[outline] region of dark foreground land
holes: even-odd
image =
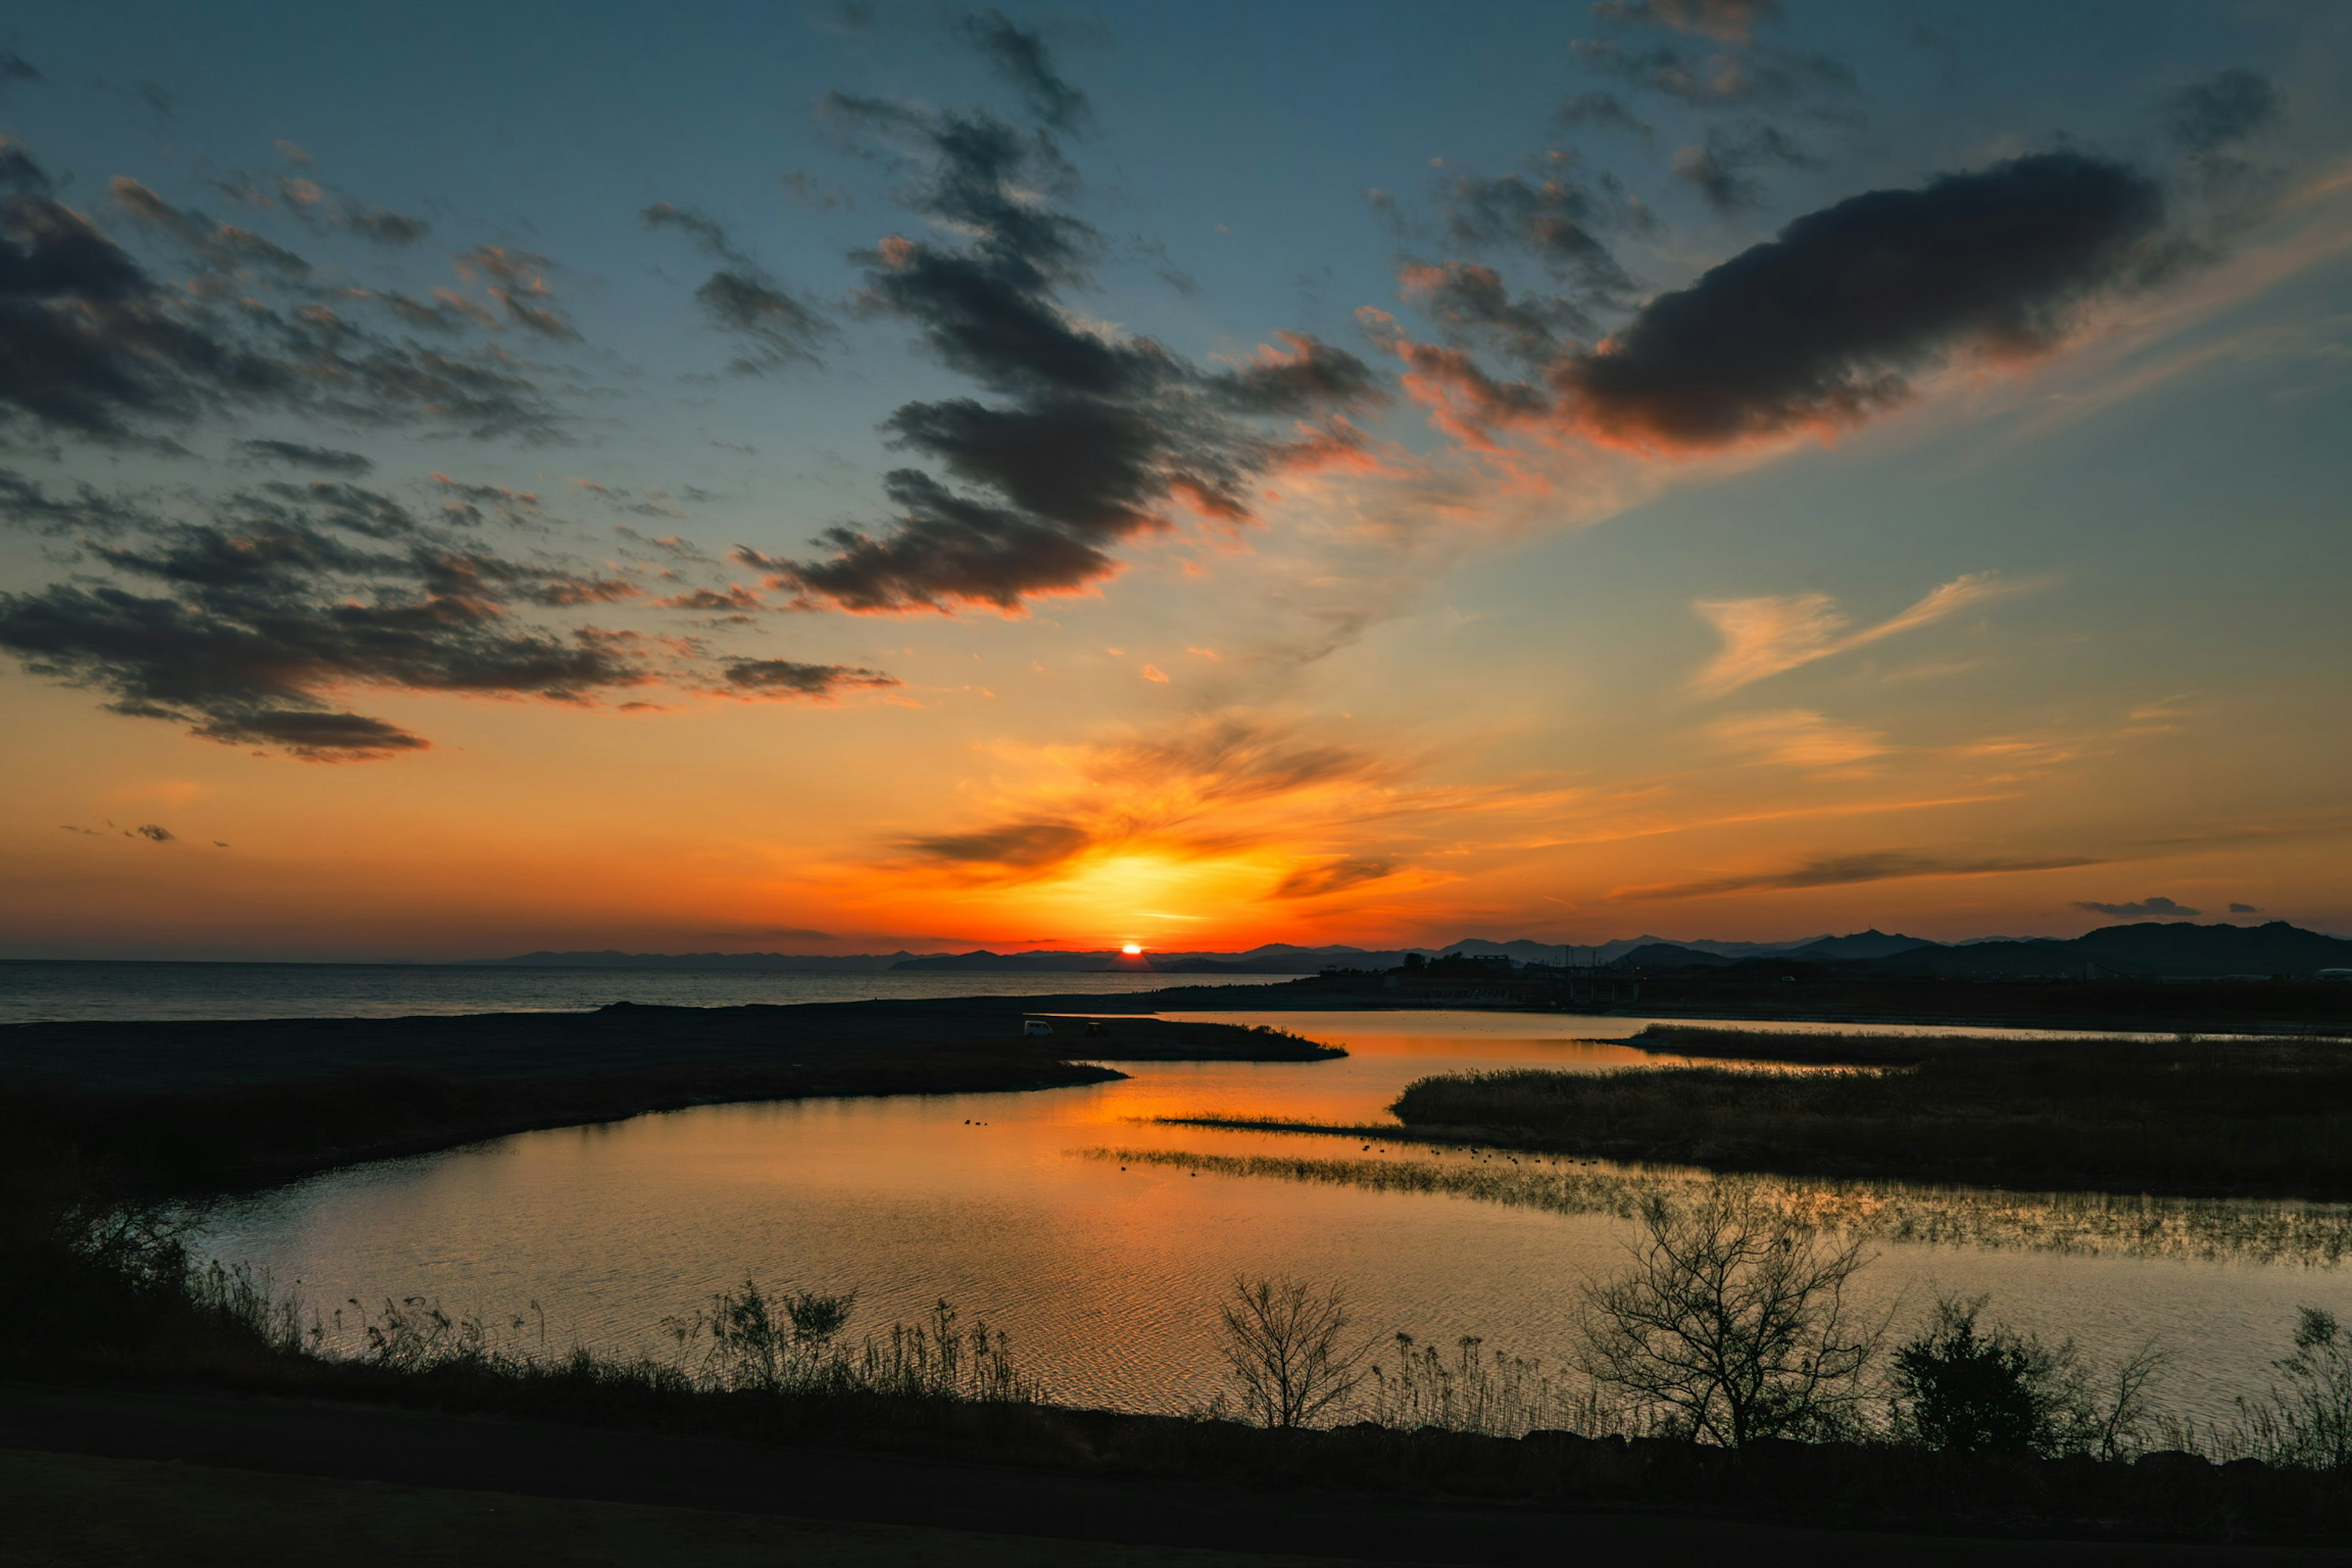
[[[1284,1033],[1219,1024],[1169,1024],[1148,1018],[1057,1018],[1052,1037],[1024,1036],[1024,999],[978,998],[949,1001],[695,1008],[614,1005],[589,1013],[532,1013],[445,1017],[19,1025],[0,1029],[0,1144],[37,1144],[46,1163],[65,1156],[150,1193],[195,1193],[256,1186],[340,1164],[446,1148],[524,1130],[601,1121],[704,1103],[813,1097],[1036,1089],[1106,1081],[1122,1076],[1099,1061],[1192,1059],[1314,1061],[1342,1054]]]
[[[1806,1175],[1874,1176],[2035,1189],[2057,1188],[2339,1200],[2352,1197],[2352,1041],[2279,1038],[2258,1040],[1987,1039],[1782,1034],[1662,1026],[1627,1043],[1680,1056],[1860,1069],[1842,1072],[1792,1072],[1753,1065],[1660,1067],[1597,1074],[1522,1070],[1440,1076],[1414,1082],[1391,1108],[1410,1134],[1451,1142]]]
[[[1875,1563],[2293,1564],[2342,1561],[2340,1549],[2291,1539],[2337,1524],[2338,1488],[2284,1474],[2159,1462],[1908,1461],[1909,1475],[1874,1474],[1904,1458],[1795,1445],[1737,1456],[1687,1445],[1493,1439],[1433,1432],[1271,1434],[1074,1413],[1002,1412],[999,1424],[1091,1427],[1092,1455],[1076,1444],[1050,1468],[1013,1432],[923,1452],[803,1447],[327,1401],[176,1389],[0,1385],[0,1563],[311,1563],[329,1552],[342,1562],[747,1563],[762,1548],[812,1563],[1234,1564],[1316,1561],[1507,1564],[1731,1563],[1829,1568]],[[1930,1534],[1954,1505],[1969,1507],[1984,1534]],[[2207,1534],[2220,1522],[2225,1539],[2167,1542],[2166,1525]],[[1891,1484],[1916,1488],[1908,1510],[1879,1507]],[[1843,1511],[1843,1529],[1790,1521]],[[2268,1542],[2228,1541],[2231,1519]]]

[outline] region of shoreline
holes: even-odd
[[[1121,1016],[1066,1019],[1053,1036],[1027,1036],[1031,998],[979,997],[950,1004],[869,1002],[698,1008],[614,1005],[587,1013],[521,1013],[402,1018],[16,1025],[0,1030],[0,1132],[9,1139],[7,1163],[28,1173],[78,1167],[102,1173],[128,1202],[203,1198],[252,1191],[352,1164],[436,1152],[521,1132],[604,1123],[700,1105],[819,1098],[1026,1091],[1102,1083],[1126,1076],[1104,1063],[1124,1060],[1321,1061],[1345,1054],[1280,1031],[1218,1023],[1180,1024]]]

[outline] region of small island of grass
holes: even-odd
[[[1601,1073],[1523,1069],[1444,1075],[1413,1082],[1391,1107],[1406,1136],[1416,1139],[1799,1175],[1866,1176],[2011,1187],[2352,1199],[2352,1042],[2312,1038],[2139,1040],[2111,1038],[2010,1039],[1782,1033],[1658,1026],[1629,1042],[1660,1053],[1738,1063],[1628,1068]],[[1850,1070],[1792,1071],[1771,1063]]]

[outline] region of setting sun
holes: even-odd
[[[1139,944],[1134,943],[1127,943],[1122,946],[1121,951],[1125,955],[1135,956],[1140,955],[1143,950]]]

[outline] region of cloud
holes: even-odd
[[[1141,667],[1140,673],[1143,679],[1159,683],[1167,683],[1170,678],[1154,665],[1147,663]]]
[[[1536,175],[1455,175],[1440,186],[1438,200],[1444,235],[1455,244],[1473,248],[1508,248],[1527,252],[1557,276],[1571,279],[1595,301],[1613,301],[1628,296],[1633,286],[1601,233],[1636,221],[1619,193],[1607,189],[1598,192],[1578,178],[1566,164],[1558,163]]]
[[[1912,879],[1990,876],[2078,868],[2104,863],[2086,857],[1958,858],[1906,849],[1818,858],[1793,869],[1734,875],[1708,879],[1622,888],[1608,895],[1611,901],[1683,899],[1764,890],[1794,890]]]
[[[179,722],[215,742],[268,744],[312,760],[353,760],[424,748],[427,742],[389,722],[341,708],[352,687],[587,702],[604,690],[649,684],[658,675],[651,651],[632,635],[585,626],[551,628],[526,616],[529,607],[564,610],[636,595],[634,584],[580,574],[557,562],[519,562],[474,547],[422,522],[394,499],[345,482],[316,481],[307,485],[272,483],[215,502],[194,522],[134,513],[113,542],[91,543],[92,557],[131,584],[68,583],[0,595],[0,645],[32,672],[107,693],[110,711]]]
[[[1701,697],[1717,697],[1807,663],[1838,655],[1957,616],[1990,601],[2041,586],[2037,581],[2011,579],[1989,572],[1966,574],[1937,588],[1903,611],[1875,625],[1854,631],[1829,595],[1820,593],[1698,602],[1692,607],[1716,628],[1723,645],[1717,657],[1690,680],[1689,690]]]
[[[0,49],[0,85],[20,81],[39,81],[45,79],[44,72],[14,50]]]
[[[841,664],[823,665],[772,659],[736,659],[726,664],[723,672],[730,695],[767,699],[828,698],[845,690],[898,687],[903,682],[880,671]]]
[[[264,405],[354,423],[436,426],[483,436],[551,437],[558,419],[551,404],[518,363],[503,354],[430,349],[369,331],[316,296],[306,261],[253,233],[170,205],[135,180],[115,182],[116,206],[141,226],[165,237],[197,266],[187,287],[167,288],[83,214],[51,199],[22,174],[0,207],[0,337],[11,351],[0,360],[0,421],[27,422],[47,433],[113,445],[172,446],[163,432],[205,416]],[[367,289],[351,289],[349,299],[375,299]]]
[[[2228,905],[2228,912],[2233,914],[2242,914],[2262,912],[2261,908],[2248,903],[2239,902],[2232,902]]]
[[[1684,147],[1673,156],[1670,165],[1675,175],[1694,185],[1716,210],[1728,212],[1759,205],[1762,197],[1761,188],[1747,171],[1765,166],[1815,168],[1820,162],[1785,132],[1776,127],[1750,121],[1733,128],[1709,127],[1701,144]]]
[[[1059,76],[1054,69],[1045,45],[1038,35],[1020,29],[994,9],[964,17],[958,30],[1020,94],[1025,105],[1040,122],[1056,131],[1071,132],[1090,114],[1091,107],[1084,92]]]
[[[1540,368],[1561,353],[1561,335],[1594,331],[1592,318],[1570,300],[1559,297],[1511,296],[1501,276],[1492,268],[1478,263],[1458,261],[1434,266],[1408,266],[1399,273],[1400,291],[1452,334],[1493,344],[1514,357]]]
[[[234,448],[240,458],[249,463],[272,464],[356,477],[363,476],[373,468],[373,461],[362,454],[277,439],[248,439],[236,442]]]
[[[306,259],[244,227],[212,219],[197,210],[175,208],[144,184],[131,177],[118,175],[110,182],[110,195],[117,207],[128,216],[172,236],[201,266],[233,278],[258,267],[291,279],[307,277],[312,269]]]
[[[14,194],[46,196],[52,194],[54,185],[50,177],[22,144],[0,135],[0,190]]]
[[[1041,787],[1000,800],[998,820],[975,829],[904,838],[897,847],[966,883],[1018,883],[1073,873],[1081,860],[1136,857],[1164,865],[1249,855],[1269,865],[1252,872],[1275,888],[1292,870],[1334,859],[1313,843],[1352,805],[1364,810],[1379,800],[1396,763],[1353,748],[1319,742],[1285,723],[1227,711],[1046,754],[1076,786]]]
[[[1703,109],[1753,102],[1786,102],[1814,96],[1847,97],[1859,89],[1852,69],[1832,58],[1755,47],[1732,46],[1715,52],[1671,43],[1633,47],[1612,39],[1575,41],[1570,48],[1588,70]]]
[[[2179,904],[2168,897],[2157,896],[2126,903],[2111,903],[2094,901],[2077,901],[2072,906],[2075,909],[2123,920],[2175,917],[2194,917],[2202,913],[2200,910]]]
[[[86,481],[77,482],[72,497],[52,494],[45,487],[12,470],[0,469],[0,521],[47,536],[81,532],[104,535],[152,523],[154,515],[140,504],[100,491]]]
[[[1360,887],[1394,875],[1398,868],[1391,861],[1341,857],[1298,868],[1279,881],[1268,897],[1281,901],[1318,898]]]
[[[2168,95],[2160,105],[2161,124],[2167,134],[2187,153],[2213,153],[2242,141],[2276,121],[2284,112],[2284,98],[2268,79],[2245,68],[2229,68],[2200,82],[2188,85]]]
[[[537,253],[486,244],[457,255],[455,261],[460,277],[488,279],[484,290],[501,307],[509,320],[542,337],[562,341],[576,340],[581,336],[570,321],[552,302],[553,291],[546,275],[555,265],[547,258]]]
[[[1713,740],[1733,754],[1789,767],[1810,770],[1840,769],[1885,754],[1889,750],[1883,736],[1810,710],[1793,710],[1728,716],[1716,721],[1707,730]]]
[[[1029,876],[1042,873],[1070,860],[1088,847],[1092,840],[1086,829],[1067,821],[1034,820],[1005,824],[976,832],[912,837],[901,841],[901,847],[922,859],[961,868]]]
[[[130,829],[123,830],[123,837],[134,837],[159,843],[173,841],[177,836],[161,825],[150,823]]]
[[[795,590],[800,605],[881,614],[982,606],[1015,614],[1034,595],[1076,592],[1116,569],[1110,548],[1135,535],[1171,527],[1176,505],[1232,525],[1252,518],[1254,482],[1271,474],[1345,460],[1360,444],[1343,412],[1380,401],[1382,393],[1366,365],[1344,351],[1295,333],[1239,364],[1204,370],[1152,341],[1085,324],[1062,304],[1061,290],[1084,280],[1101,236],[1042,194],[1067,189],[1075,177],[1044,131],[1025,135],[986,113],[930,112],[835,95],[826,111],[838,124],[913,143],[922,174],[907,201],[960,244],[892,237],[869,254],[862,311],[910,322],[937,358],[993,395],[906,403],[884,423],[890,441],[938,465],[961,489],[914,466],[890,472],[884,489],[898,511],[883,531],[836,526],[814,541],[831,554],[810,562],[738,552],[770,574],[768,586]],[[1263,420],[1294,421],[1288,439],[1265,433]]]
[[[1570,422],[1593,439],[1643,448],[1697,451],[1804,429],[1829,435],[1907,400],[1910,374],[1963,349],[2007,361],[2044,353],[2058,343],[2083,301],[2139,286],[2160,260],[2151,248],[2163,218],[2162,196],[2152,182],[2123,165],[2084,154],[2063,152],[2019,157],[1978,173],[1940,176],[1919,189],[1871,191],[1794,221],[1777,237],[1716,267],[1686,288],[1654,298],[1595,353],[1569,357],[1552,372]]]
[[[1555,121],[1565,129],[1579,129],[1592,126],[1646,138],[1652,133],[1653,127],[1634,115],[1614,94],[1598,91],[1578,94],[1565,100],[1555,112]]]
[[[747,351],[729,365],[737,374],[756,374],[793,363],[822,364],[817,350],[835,331],[821,310],[793,295],[735,245],[723,226],[711,218],[664,202],[646,207],[640,216],[649,227],[672,227],[688,236],[699,248],[729,264],[710,274],[695,290],[695,299],[712,323],[743,341]]]
[[[1745,44],[1750,40],[1757,26],[1780,19],[1779,0],[1601,0],[1590,8],[1596,17],[1710,37],[1721,42]]]

